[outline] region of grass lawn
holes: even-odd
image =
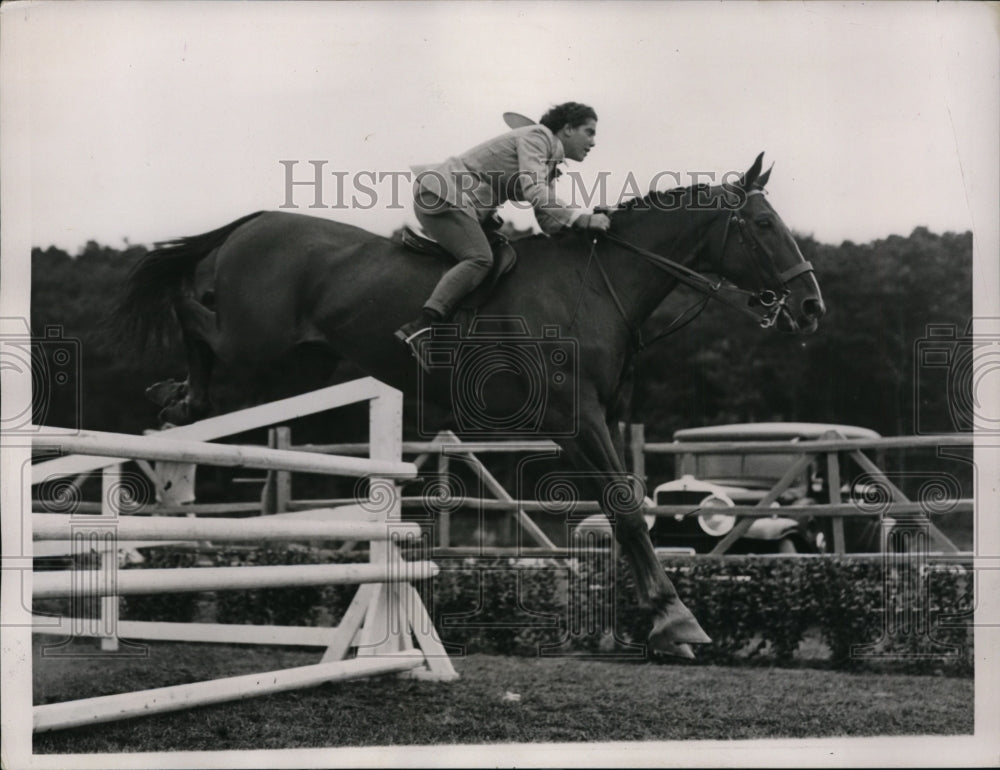
[[[137,752],[505,742],[582,742],[842,736],[967,735],[973,732],[973,680],[969,678],[847,673],[810,668],[723,667],[685,663],[669,664],[573,658],[523,658],[473,655],[453,660],[462,680],[444,684],[387,677],[331,684],[239,702],[37,735],[34,740],[35,753]],[[169,643],[150,643],[148,658],[42,657],[36,640],[34,668],[34,703],[45,703],[314,663],[319,661],[319,651]],[[80,652],[95,652],[93,642],[78,642]]]

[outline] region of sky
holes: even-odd
[[[572,99],[593,105],[599,115],[597,145],[584,163],[566,165],[587,188],[603,177],[607,204],[654,187],[705,181],[748,168],[759,151],[775,164],[769,187],[771,203],[792,229],[825,242],[866,241],[926,226],[937,233],[978,227],[972,200],[985,191],[975,172],[982,169],[983,136],[996,136],[996,9],[968,4],[700,3],[695,4],[574,2],[498,3],[79,3],[15,4],[24,10],[5,60],[5,83],[23,89],[30,168],[27,189],[32,245],[78,250],[89,238],[111,245],[145,243],[211,229],[251,211],[291,205],[308,214],[336,218],[385,234],[412,218],[405,174],[412,164],[441,161],[505,130],[501,115],[510,109],[537,118],[551,105]],[[324,206],[317,210],[310,187],[285,183],[313,179],[312,161],[321,161]],[[529,210],[507,213],[516,224],[531,225]],[[573,199],[572,174],[561,180],[560,195]],[[376,194],[358,194],[357,177]],[[368,184],[371,173],[383,175],[383,183]],[[341,198],[334,171],[344,179]]]

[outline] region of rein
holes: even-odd
[[[692,321],[704,310],[710,300],[714,299],[755,319],[762,328],[769,328],[775,324],[790,293],[786,283],[798,276],[815,270],[810,262],[805,261],[779,273],[772,253],[755,236],[748,226],[740,208],[730,212],[724,232],[720,255],[724,255],[730,231],[733,225],[737,226],[739,241],[760,276],[766,270],[782,288],[781,296],[771,289],[751,291],[734,286],[724,286],[724,279],[713,281],[703,274],[669,258],[635,245],[624,239],[609,232],[604,233],[603,237],[642,257],[659,269],[670,274],[679,282],[704,295],[703,300],[685,311],[662,332],[649,342],[642,341],[641,330],[629,320],[626,310],[597,254],[598,237],[593,239],[589,262],[596,262],[609,294],[629,328],[635,341],[635,353],[640,352],[654,342],[675,332]],[[764,315],[760,314],[720,292],[723,288],[730,293],[740,295],[765,308]],[[752,190],[747,195],[764,194],[762,190]]]

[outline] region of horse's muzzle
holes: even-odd
[[[775,325],[778,330],[786,333],[811,334],[817,330],[819,321],[825,314],[826,308],[822,299],[814,296],[808,296],[800,302],[797,310],[789,303],[784,307]]]
[[[814,296],[809,296],[802,300],[797,307],[791,301],[778,303],[773,309],[774,315],[769,318],[765,316],[760,325],[764,328],[773,327],[782,333],[803,334],[812,334],[817,330],[819,321],[825,313],[826,309],[822,299]]]
[[[826,307],[821,297],[815,297],[811,296],[803,299],[800,305],[801,315],[799,326],[804,333],[812,333],[816,331],[819,320],[826,314]]]

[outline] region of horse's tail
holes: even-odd
[[[125,280],[122,292],[106,318],[105,326],[120,347],[147,351],[165,348],[171,340],[173,328],[167,320],[174,316],[173,304],[192,274],[196,264],[225,242],[235,230],[264,212],[258,211],[210,232],[154,244],[155,248],[133,265]]]

